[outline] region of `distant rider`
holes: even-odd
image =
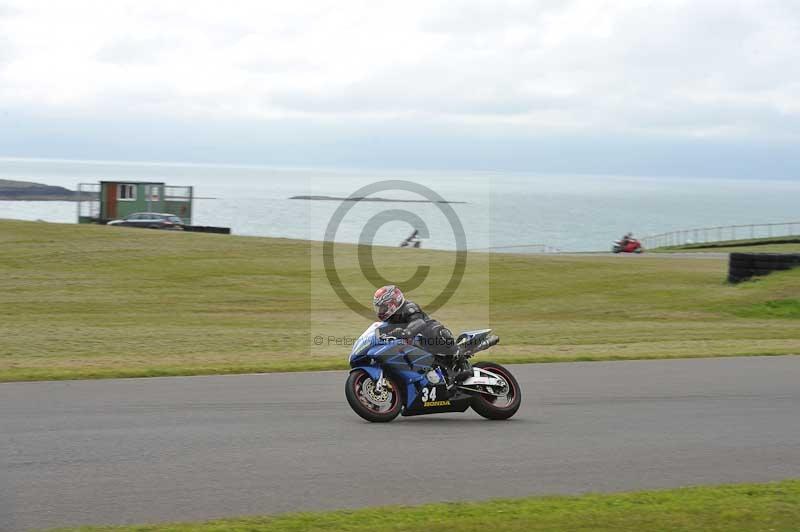
[[[379,320],[398,326],[384,334],[388,336],[405,339],[413,339],[418,335],[422,335],[420,342],[427,352],[443,356],[452,356],[457,354],[458,350],[450,330],[436,320],[431,318],[414,302],[406,300],[401,290],[392,284],[379,288],[375,293],[373,299],[373,306]]]

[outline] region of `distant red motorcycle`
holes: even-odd
[[[635,239],[630,239],[626,242],[619,240],[615,241],[611,251],[614,253],[643,253],[643,248],[639,240]]]

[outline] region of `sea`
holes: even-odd
[[[800,221],[800,180],[743,179],[596,175],[555,175],[530,173],[277,167],[242,165],[0,158],[0,179],[14,179],[75,188],[80,183],[96,183],[101,180],[162,181],[169,185],[190,185],[194,187],[194,224],[229,227],[235,235],[281,237],[396,246],[417,228],[423,248],[513,251],[522,252],[608,250],[612,242],[628,231],[639,237],[676,230],[728,225]],[[67,223],[77,222],[76,202],[0,201],[0,218]],[[409,201],[354,201],[289,199],[301,195],[340,197],[357,196]]]

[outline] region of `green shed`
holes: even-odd
[[[162,182],[106,181],[101,181],[97,183],[82,183],[78,185],[78,223],[106,223],[112,220],[119,219],[138,212],[152,212],[173,214],[180,217],[186,225],[192,225],[193,186],[169,186]]]

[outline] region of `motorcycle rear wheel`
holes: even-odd
[[[485,418],[493,420],[504,420],[513,416],[518,410],[521,404],[521,391],[518,383],[514,376],[505,368],[499,364],[491,362],[478,362],[472,366],[477,367],[494,373],[502,377],[507,383],[509,387],[507,398],[507,404],[498,404],[501,398],[484,395],[475,395],[472,399],[471,405],[474,411]]]
[[[351,372],[346,382],[345,393],[348,403],[355,413],[364,419],[371,422],[389,422],[399,415],[402,408],[402,399],[399,386],[389,377],[385,376],[384,379],[387,383],[387,389],[383,392],[376,392],[374,388],[375,383],[366,371],[359,369]]]

